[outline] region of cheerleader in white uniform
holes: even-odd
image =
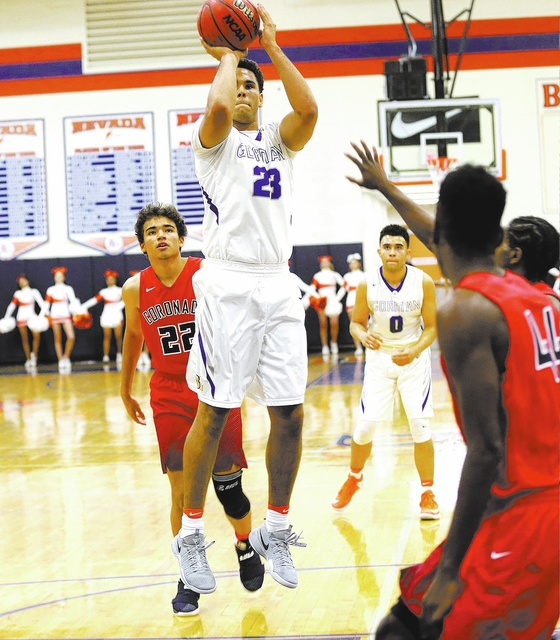
[[[72,320],[72,311],[76,312],[79,306],[79,302],[76,297],[73,288],[65,283],[67,268],[62,266],[52,269],[55,284],[47,289],[45,298],[46,304],[45,313],[48,317],[53,331],[55,349],[58,360],[58,367],[60,372],[71,372],[70,356],[75,342],[75,335]],[[62,345],[62,326],[66,336],[66,343],[64,349]]]
[[[356,290],[360,282],[365,281],[365,274],[361,268],[361,255],[358,253],[352,253],[347,258],[350,271],[343,276],[343,284],[337,294],[337,298],[340,302],[346,294],[346,299],[345,306],[350,322],[352,321],[352,314],[356,298]],[[363,356],[363,348],[361,342],[353,338],[355,346],[355,356]]]
[[[151,370],[151,357],[148,349],[145,342],[143,342],[143,347],[136,367],[138,371],[146,372]],[[137,270],[130,270],[128,275],[133,276],[140,271]]]
[[[342,310],[342,306],[337,297],[337,284],[340,288],[343,283],[342,276],[334,270],[331,256],[319,256],[318,260],[320,264],[321,270],[314,275],[312,281],[312,285],[316,291],[319,297],[327,299],[325,310],[316,309],[319,318],[320,328],[320,335],[322,346],[322,355],[328,357],[330,352],[334,355],[338,355],[338,342],[339,316]],[[328,324],[327,319],[330,323],[330,331],[331,335],[330,350],[328,340]]]
[[[107,287],[99,291],[95,296],[88,300],[82,305],[82,309],[86,310],[101,302],[105,303],[100,320],[100,324],[103,329],[103,363],[110,363],[109,353],[112,333],[114,332],[117,349],[116,361],[118,366],[122,361],[122,330],[124,317],[123,316],[122,288],[117,285],[118,272],[111,270],[106,270],[104,274],[105,280]]]
[[[17,307],[16,321],[21,337],[22,343],[26,358],[25,367],[28,371],[36,367],[40,336],[40,332],[32,331],[33,341],[33,347],[31,351],[29,344],[27,324],[30,318],[36,315],[36,304],[42,310],[45,303],[41,295],[37,289],[30,287],[29,282],[25,274],[21,274],[16,280],[20,289],[14,293],[12,300],[8,306],[5,314],[5,318],[10,318]]]

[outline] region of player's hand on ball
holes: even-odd
[[[267,46],[276,45],[276,25],[267,11],[262,4],[257,4],[257,9],[261,20],[260,43],[262,47],[266,50]]]
[[[248,49],[240,50],[234,50],[228,47],[220,46],[212,46],[207,43],[203,38],[200,38],[200,41],[207,53],[217,60],[220,61],[223,56],[227,54],[235,54],[239,61],[246,56],[248,52]]]

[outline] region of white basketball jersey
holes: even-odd
[[[423,278],[423,270],[407,265],[405,277],[397,288],[391,287],[382,275],[382,267],[367,276],[367,300],[371,318],[369,329],[383,337],[385,347],[390,349],[401,348],[416,342],[419,338],[423,330],[422,314],[423,292],[422,282]]]
[[[261,265],[286,263],[292,253],[291,204],[293,185],[293,159],[297,153],[285,147],[280,136],[278,123],[271,123],[259,129],[241,132],[233,127],[225,140],[213,148],[205,149],[199,141],[200,118],[193,129],[192,145],[195,156],[195,167],[205,203],[203,226],[203,254],[209,258]]]

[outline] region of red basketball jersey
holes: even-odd
[[[540,281],[533,284],[536,289],[549,296],[553,296],[560,300],[560,295],[549,285],[545,281]]]
[[[176,375],[184,375],[195,332],[195,318],[196,300],[192,283],[192,276],[200,268],[202,259],[189,257],[180,275],[171,287],[167,287],[159,280],[151,266],[140,272],[140,309],[142,329],[146,344],[149,350],[154,369],[161,372]]]
[[[551,304],[527,280],[507,270],[504,277],[482,272],[470,274],[463,278],[456,287],[477,291],[497,305],[504,316],[508,326],[510,343],[502,385],[503,404],[507,424],[505,458],[492,489],[494,495],[501,498],[518,495],[522,492],[548,488],[558,489],[560,437],[560,339],[558,333],[558,314]]]

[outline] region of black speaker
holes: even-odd
[[[427,64],[426,59],[420,57],[410,58],[404,57],[397,60],[384,62],[384,73],[387,83],[387,96],[388,100],[416,100],[428,98],[427,89]]]

